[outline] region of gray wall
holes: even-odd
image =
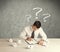
[[[42,27],[46,33],[49,38],[60,38],[60,1],[58,0],[0,0],[0,38],[15,38],[19,36],[21,31],[22,31],[25,26],[33,24],[33,23],[35,20],[36,14],[35,16],[36,11],[31,10],[36,7],[40,7],[44,9],[43,10],[41,13],[40,12],[38,16],[40,21],[41,21],[42,25]],[[43,20],[43,17],[41,15],[45,13],[50,13],[51,15],[51,17],[47,18],[47,20],[44,24]],[[29,14],[33,16],[31,17],[30,22],[27,21],[27,17],[24,17]]]

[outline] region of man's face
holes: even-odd
[[[33,31],[37,30],[38,28],[36,26],[32,26]]]

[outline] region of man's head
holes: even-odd
[[[41,26],[41,22],[39,21],[35,21],[32,27],[34,31],[40,28]]]

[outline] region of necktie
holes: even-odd
[[[31,38],[34,38],[34,30],[31,35]]]

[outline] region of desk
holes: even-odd
[[[49,41],[48,46],[46,47],[38,45],[35,45],[34,48],[30,49],[26,49],[26,45],[27,43],[26,42],[22,40],[22,43],[18,46],[14,48],[15,47],[10,46],[10,42],[7,41],[7,39],[0,39],[0,52],[60,52],[60,39],[55,39],[51,38],[53,39],[48,39]]]

